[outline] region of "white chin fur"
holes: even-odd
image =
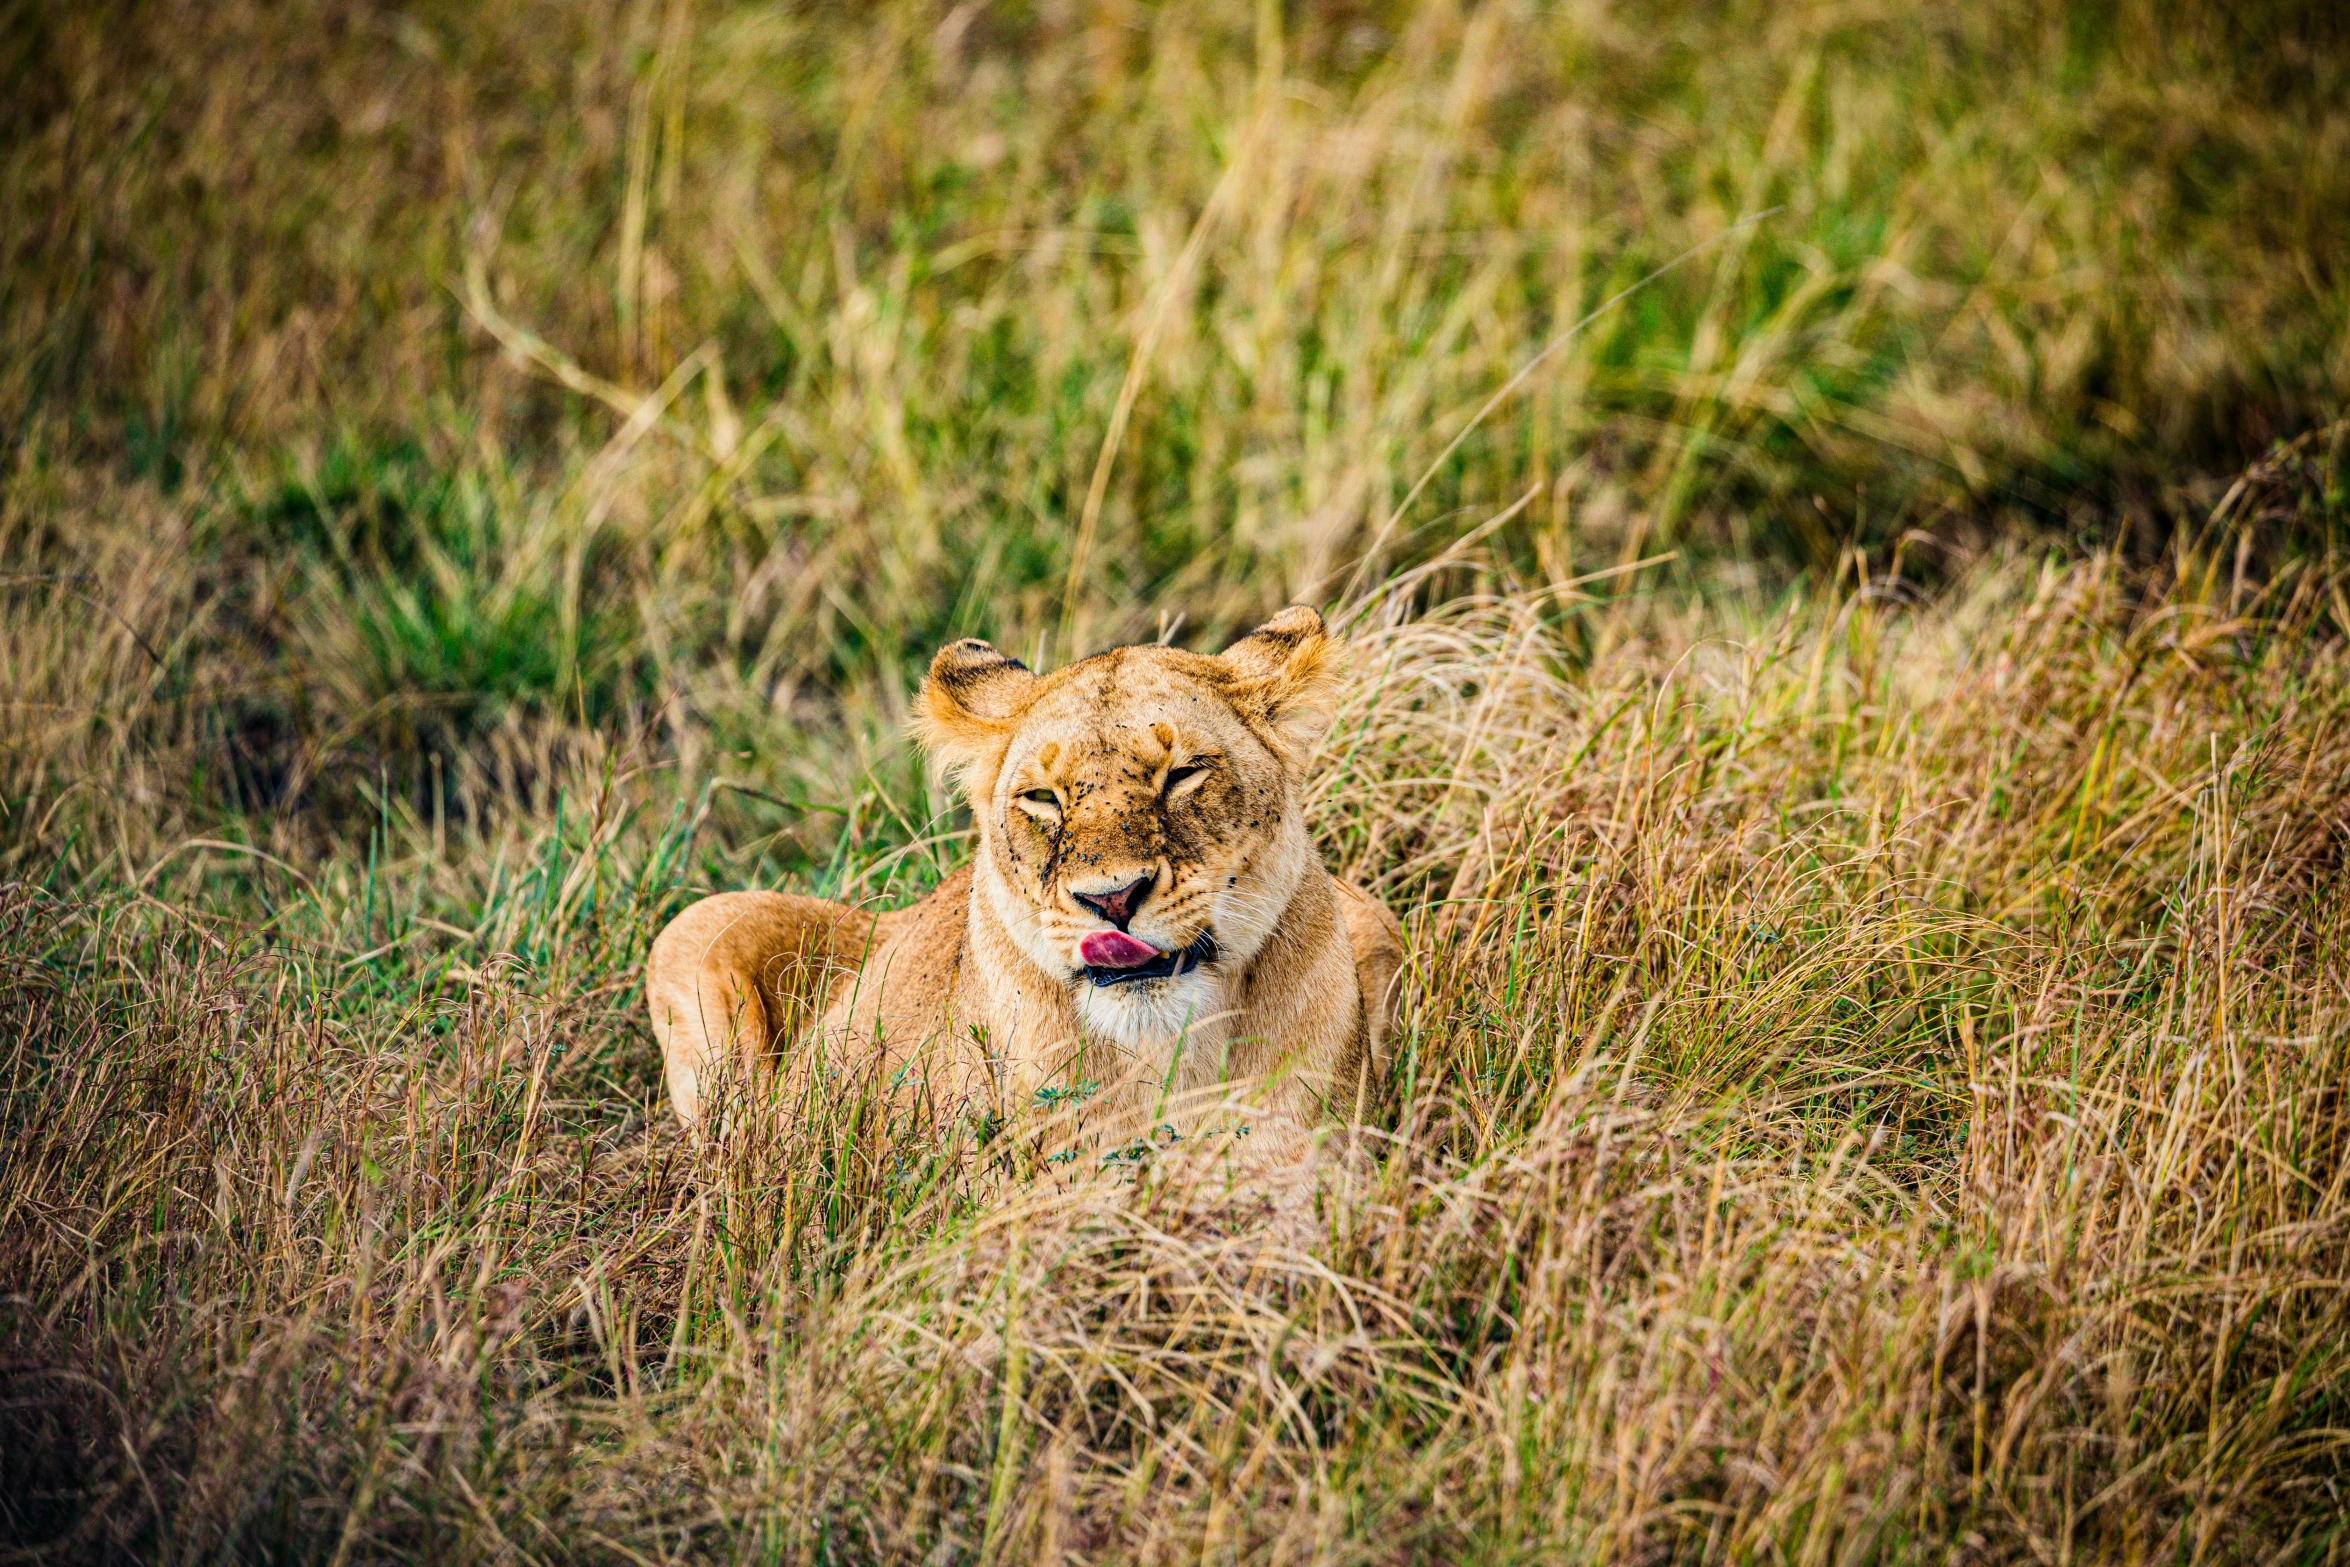
[[[1103,986],[1079,985],[1078,1010],[1088,1032],[1130,1050],[1168,1046],[1187,1032],[1196,1037],[1211,1018],[1220,1014],[1222,1007],[1217,981],[1202,969],[1164,979]]]

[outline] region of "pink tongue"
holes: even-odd
[[[1134,968],[1159,956],[1157,949],[1125,933],[1117,931],[1096,931],[1082,938],[1079,950],[1081,960],[1088,966],[1113,969]]]

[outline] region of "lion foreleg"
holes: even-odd
[[[654,1034],[663,1049],[665,1078],[674,1110],[689,1125],[700,1120],[719,1081],[730,1075],[746,1089],[765,1080],[785,1042],[819,1011],[833,974],[857,966],[874,934],[873,914],[831,901],[774,892],[745,892],[714,895],[689,906],[665,927],[653,944],[646,966],[646,1001]]]

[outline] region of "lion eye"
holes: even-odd
[[[1202,766],[1186,764],[1172,768],[1166,776],[1164,788],[1170,792],[1183,783],[1202,774],[1205,770]]]
[[[1040,788],[1026,791],[1019,797],[1023,800],[1045,806],[1057,808],[1060,803],[1057,794],[1049,788]]]

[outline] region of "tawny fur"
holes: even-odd
[[[1218,656],[1157,647],[1119,648],[1039,678],[984,643],[966,640],[941,650],[921,693],[917,733],[972,801],[977,841],[973,861],[913,906],[883,915],[824,900],[765,892],[722,894],[696,902],[661,931],[647,963],[647,999],[677,1114],[699,1121],[716,1073],[753,1086],[812,1070],[857,1075],[945,1109],[1002,1115],[1035,1102],[1040,1088],[1096,1085],[1095,1111],[1105,1120],[1166,1117],[1230,1084],[1253,1096],[1260,1146],[1301,1147],[1315,1124],[1356,1120],[1385,1068],[1404,947],[1396,916],[1368,893],[1329,874],[1305,829],[1302,798],[1307,751],[1326,722],[1338,648],[1312,610],[1290,609]],[[1189,974],[1098,988],[1087,977],[1078,944],[1112,923],[1076,897],[1148,882],[1126,929],[1165,953],[1211,936],[1218,956]]]

